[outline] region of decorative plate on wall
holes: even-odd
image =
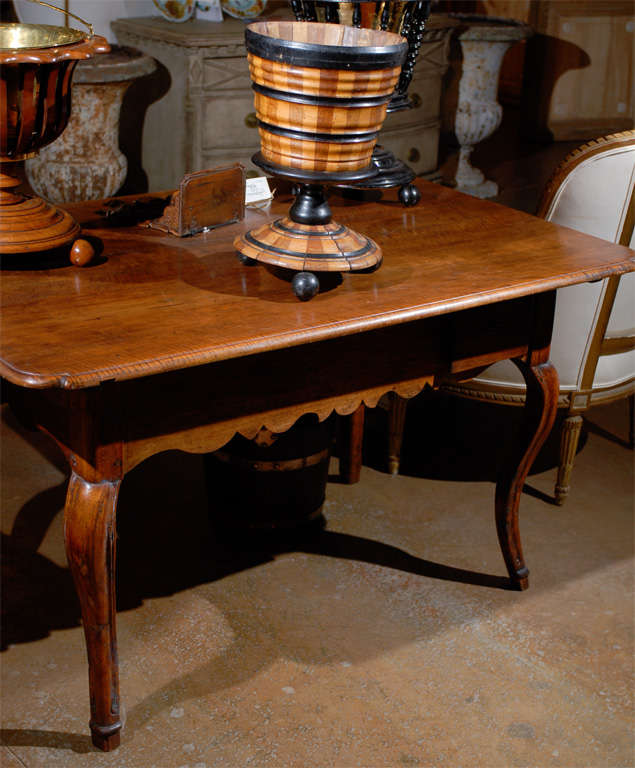
[[[171,21],[178,22],[185,22],[193,16],[196,6],[196,0],[153,0],[155,4],[165,18]]]
[[[241,19],[249,19],[254,18],[263,12],[267,4],[267,0],[221,0],[221,4],[224,12],[233,17]]]

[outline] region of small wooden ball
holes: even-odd
[[[88,265],[92,260],[95,254],[95,250],[88,240],[78,239],[73,244],[70,253],[70,260],[73,265],[81,267]]]

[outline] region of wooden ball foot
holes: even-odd
[[[419,202],[421,195],[419,190],[414,184],[407,184],[400,187],[398,195],[399,199],[402,204],[407,207],[411,207],[415,205]]]
[[[319,281],[315,274],[304,271],[296,274],[292,280],[292,288],[297,298],[303,301],[307,301],[316,295],[319,290]]]
[[[95,251],[91,243],[79,237],[73,244],[71,249],[69,258],[72,264],[76,266],[83,267],[89,264],[92,260],[95,254]]]

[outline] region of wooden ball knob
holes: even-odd
[[[93,247],[87,240],[81,239],[77,239],[73,244],[70,254],[70,262],[76,266],[83,267],[90,263],[94,256],[95,252]]]

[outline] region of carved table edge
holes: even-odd
[[[50,388],[81,389],[98,385],[105,381],[123,381],[207,364],[216,363],[235,358],[313,343],[452,313],[473,308],[544,293],[578,283],[589,282],[635,271],[635,254],[630,259],[594,269],[585,269],[567,274],[565,280],[561,276],[521,285],[506,290],[494,289],[471,296],[439,301],[424,305],[418,305],[376,315],[335,322],[299,331],[290,331],[270,336],[231,343],[215,349],[207,349],[139,361],[126,365],[105,367],[98,370],[75,373],[58,373],[42,374],[22,371],[0,358],[0,375],[18,386],[40,389]],[[532,290],[527,291],[527,285],[531,285]],[[624,251],[634,252],[624,247]]]

